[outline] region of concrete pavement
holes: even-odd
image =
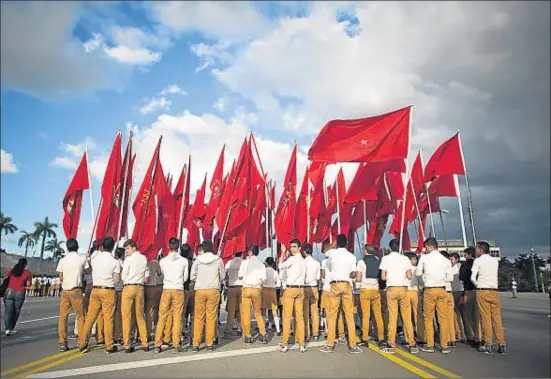
[[[1,376],[16,377],[76,377],[81,378],[144,377],[182,377],[183,373],[191,377],[241,377],[245,378],[276,377],[383,377],[401,378],[410,377],[436,378],[485,377],[550,377],[550,337],[549,298],[545,296],[530,296],[522,295],[517,299],[511,299],[510,294],[502,294],[503,318],[509,353],[506,357],[495,354],[491,356],[483,355],[464,345],[460,345],[449,355],[420,353],[414,356],[400,349],[394,356],[380,354],[376,349],[365,348],[362,355],[350,355],[345,346],[339,346],[334,354],[322,354],[316,349],[325,343],[310,344],[308,351],[304,355],[295,350],[284,354],[275,351],[280,338],[275,335],[267,346],[256,343],[251,346],[245,346],[240,339],[225,343],[214,352],[184,353],[173,355],[168,351],[159,355],[138,351],[129,355],[122,352],[107,357],[101,349],[82,355],[75,350],[65,353],[57,353],[57,327],[58,299],[27,299],[18,329],[19,335],[1,338]],[[70,326],[75,319],[73,315],[70,319]],[[77,341],[69,341],[73,347]]]

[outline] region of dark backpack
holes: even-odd
[[[366,255],[363,259],[364,262],[366,266],[366,271],[365,278],[368,279],[370,278],[377,279],[379,278],[379,271],[380,261],[376,256],[372,255]]]

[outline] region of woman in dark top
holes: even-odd
[[[27,259],[21,258],[13,268],[7,272],[3,279],[9,278],[9,284],[4,297],[5,311],[4,321],[5,325],[5,331],[6,337],[17,333],[14,329],[20,314],[21,309],[25,300],[26,288],[31,286],[31,275],[30,271],[26,269],[27,263]]]

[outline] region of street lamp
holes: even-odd
[[[535,255],[534,250],[532,246],[530,246],[530,250],[531,254],[530,254],[532,262],[534,278],[536,290],[536,293],[539,293],[539,288],[538,281],[535,264]]]

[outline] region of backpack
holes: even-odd
[[[11,274],[4,279],[3,279],[2,283],[0,286],[0,297],[4,297],[5,293],[6,292],[8,288],[11,275]]]
[[[365,277],[367,279],[378,279],[379,277],[379,271],[380,261],[376,256],[372,255],[366,255],[363,259],[364,262],[366,266],[366,270]]]

